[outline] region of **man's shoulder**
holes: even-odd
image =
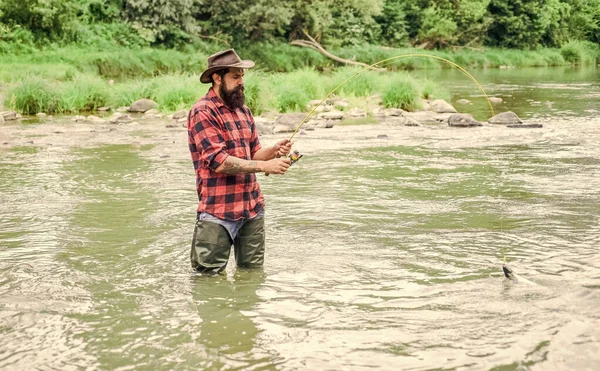
[[[217,108],[214,102],[206,95],[201,98],[193,104],[190,110],[190,116],[197,115],[203,113],[213,115],[216,111]]]

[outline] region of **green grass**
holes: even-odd
[[[44,78],[33,75],[24,77],[9,89],[5,97],[4,106],[9,107],[23,114],[34,114],[41,112],[53,113],[58,111],[58,103],[52,87]]]
[[[304,111],[309,100],[320,99],[350,77],[335,93],[337,97],[359,100],[377,93],[382,95],[385,107],[397,107],[410,110],[416,109],[420,98],[450,98],[450,93],[432,81],[418,80],[399,70],[454,68],[453,63],[466,69],[511,66],[519,67],[593,63],[600,58],[600,47],[591,43],[573,42],[560,49],[545,49],[533,51],[490,49],[479,51],[465,49],[458,52],[448,51],[426,51],[418,49],[396,49],[373,46],[332,50],[335,55],[372,64],[387,58],[394,58],[384,64],[388,72],[378,72],[353,66],[336,67],[334,63],[313,50],[282,44],[252,44],[238,50],[243,59],[255,59],[257,67],[248,71],[246,79],[247,104],[255,114],[273,111],[281,112]],[[0,83],[6,87],[4,106],[25,114],[91,111],[106,105],[113,107],[128,106],[137,99],[144,98],[155,100],[163,113],[188,108],[207,91],[208,86],[198,83],[198,75],[205,69],[207,56],[223,47],[207,44],[202,47],[182,50],[108,48],[100,51],[84,47],[49,47],[43,51],[6,54],[0,54]]]
[[[600,63],[600,45],[589,42],[578,41],[574,41],[567,44],[561,48],[561,54],[564,60],[572,64],[591,64]]]
[[[387,108],[398,108],[409,111],[416,110],[419,106],[419,101],[420,93],[416,81],[406,75],[400,74],[402,75],[396,75],[388,79],[388,81],[382,92],[382,97],[383,105]]]
[[[96,76],[90,75],[78,75],[71,81],[64,83],[60,88],[58,92],[59,96],[59,101],[57,109],[58,112],[68,112],[93,111],[102,106],[106,106],[109,100],[109,86],[104,80]]]

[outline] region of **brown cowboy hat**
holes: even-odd
[[[241,60],[240,58],[233,49],[229,49],[224,51],[219,52],[212,55],[207,59],[208,63],[208,68],[201,74],[200,81],[203,83],[210,83],[212,74],[220,70],[231,67],[244,69],[251,68],[255,66],[254,62],[250,60]]]

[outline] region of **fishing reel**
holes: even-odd
[[[290,160],[291,161],[290,166],[294,164],[296,162],[301,158],[304,156],[298,152],[300,151],[295,150],[287,156]]]
[[[296,162],[301,158],[304,156],[298,152],[300,151],[294,150],[293,152],[286,156],[289,160],[290,158],[290,166],[292,165]],[[269,176],[269,173],[266,173],[265,176]]]

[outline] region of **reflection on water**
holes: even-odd
[[[263,271],[236,270],[231,263],[224,275],[213,277],[193,275],[188,258],[196,200],[194,181],[184,132],[157,127],[142,143],[124,126],[112,132],[111,142],[80,148],[75,144],[63,145],[51,134],[30,145],[2,147],[0,172],[0,369],[165,369],[420,369],[594,369],[598,362],[600,283],[600,118],[583,114],[584,120],[547,119],[545,129],[517,132],[484,126],[470,131],[431,127],[411,128],[370,125],[368,138],[385,131],[391,139],[377,142],[349,134],[348,128],[330,129],[331,137],[303,136],[296,144],[305,155],[284,177],[260,177],[267,204],[267,261]],[[504,280],[500,267],[504,258],[515,271],[534,284]],[[26,127],[12,133],[13,137],[25,137],[36,128]],[[276,140],[267,136],[263,141],[268,145]]]

